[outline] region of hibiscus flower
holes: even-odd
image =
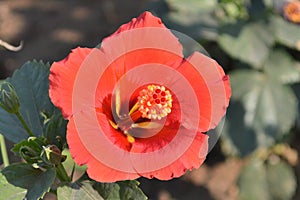
[[[296,23],[300,23],[300,2],[298,1],[290,1],[292,2],[287,2],[283,9],[284,15],[286,18],[292,22]]]
[[[52,64],[50,72],[50,98],[55,105],[60,108],[65,118],[69,120],[67,132],[67,141],[72,157],[78,165],[87,165],[87,172],[90,178],[102,182],[111,182],[141,177],[154,178],[166,180],[183,175],[187,171],[200,166],[205,159],[208,152],[208,135],[203,133],[216,127],[226,111],[231,93],[228,77],[216,62],[198,51],[184,59],[182,46],[176,37],[165,26],[160,19],[154,16],[149,12],[145,12],[128,23],[121,26],[115,33],[104,39],[99,48],[76,48],[66,59]]]

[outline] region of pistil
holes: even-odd
[[[129,129],[136,127],[138,127],[139,123],[144,123],[145,120],[160,120],[166,116],[171,113],[172,105],[172,96],[169,90],[167,90],[164,86],[156,85],[152,84],[147,86],[147,88],[141,90],[135,104],[130,110],[127,116],[121,117],[117,123],[115,123],[110,120],[110,125],[115,129],[120,129],[127,137],[128,143],[135,143],[135,138],[128,133]],[[136,122],[140,120],[143,122]]]
[[[159,120],[171,113],[172,103],[172,96],[169,90],[167,90],[164,86],[154,85],[149,85],[147,88],[142,90],[138,98],[139,109],[138,110],[142,113],[142,117],[144,118],[153,119],[157,119]]]

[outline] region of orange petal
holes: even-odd
[[[53,63],[50,70],[50,77],[49,75],[50,84],[49,95],[54,105],[60,108],[64,117],[67,118],[72,114],[72,98],[73,88],[76,76],[78,71],[86,56],[90,53],[92,49],[86,48],[76,48],[70,53],[68,57],[61,61]]]
[[[229,77],[225,75],[223,69],[218,65],[216,61],[200,53],[196,52],[186,59],[186,61],[177,69],[189,82],[193,88],[197,97],[199,104],[200,117],[199,126],[199,131],[205,132],[216,127],[216,126],[224,115],[227,107],[229,103],[229,99],[231,95],[231,91],[229,81]]]
[[[132,19],[132,21],[123,25],[113,34],[103,40],[100,50],[105,54],[105,57],[109,63],[116,66],[112,71],[113,74],[107,73],[112,77],[118,79],[126,72],[132,68],[147,62],[166,64],[172,66],[178,58],[182,58],[182,47],[178,39],[172,34],[170,30],[165,27],[159,18],[155,17],[149,12],[145,12],[137,18]]]
[[[170,179],[182,176],[187,170],[191,170],[195,168],[199,168],[206,158],[208,151],[208,136],[204,134],[198,133],[191,144],[187,148],[185,152],[179,152],[182,154],[177,157],[179,158],[165,166],[161,165],[162,167],[158,169],[153,171],[145,172],[149,165],[151,166],[151,161],[145,159],[144,163],[139,163],[134,162],[136,169],[140,174],[141,176],[149,178],[156,178],[162,180],[170,180]],[[167,157],[165,158],[158,154],[157,157],[157,161],[156,166],[163,162],[167,163],[165,159],[170,159]],[[175,153],[179,153],[177,148],[174,144],[173,151],[171,147],[169,154],[171,158]],[[143,168],[143,164],[145,167]]]
[[[74,119],[71,117],[68,124],[67,140],[69,146],[70,152],[74,160],[77,164],[82,165],[86,164],[88,168],[87,167],[87,172],[89,177],[100,182],[113,182],[121,180],[126,180],[130,179],[131,180],[135,179],[139,177],[139,175],[135,173],[128,173],[114,169],[104,164],[99,159],[95,158],[94,153],[95,152],[91,153],[83,143],[78,133]],[[94,141],[94,143],[89,145],[101,145],[101,141]],[[113,154],[111,154],[111,159],[116,159]]]
[[[98,181],[105,182],[111,182],[119,180],[134,179],[142,175],[150,178],[154,177],[165,180],[182,175],[186,170],[198,167],[204,160],[207,153],[207,136],[191,130],[181,129],[173,140],[174,142],[167,145],[160,149],[152,144],[147,143],[143,144],[142,142],[138,143],[134,142],[130,153],[126,149],[126,141],[121,138],[117,139],[118,135],[109,135],[107,133],[123,135],[121,132],[110,132],[110,126],[105,115],[101,114],[95,119],[96,112],[88,111],[90,112],[81,112],[77,113],[71,117],[68,126],[67,139],[71,154],[77,164],[86,164],[88,168],[88,173],[90,177]],[[151,145],[158,151],[149,152],[147,148],[151,148]],[[174,130],[170,129],[166,133],[170,133]],[[141,147],[145,150],[138,149]],[[111,139],[116,138],[117,140]]]
[[[155,66],[165,66],[171,68],[175,68],[179,66],[183,58],[171,52],[159,49],[149,49],[145,48],[129,52],[113,60],[111,64],[107,67],[101,77],[99,77],[98,87],[96,93],[96,107],[102,107],[101,104],[102,100],[110,94],[112,94],[118,82],[122,78],[124,79],[118,84],[122,89],[120,96],[123,101],[127,101],[131,98],[130,94],[133,94],[133,90],[137,89],[143,85],[143,80],[153,76],[154,73],[157,79],[152,79],[153,83],[157,80],[158,76],[163,77],[166,81],[166,75],[160,73],[160,70],[153,70]],[[134,69],[144,67],[151,71],[152,75],[146,72],[140,71],[131,75],[127,72]],[[107,56],[106,51],[103,56]],[[88,59],[93,59],[92,57]]]

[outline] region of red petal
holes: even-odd
[[[177,70],[183,75],[184,75],[194,89],[198,101],[200,114],[199,131],[205,132],[216,127],[216,126],[224,115],[227,107],[229,103],[229,99],[231,95],[231,91],[229,81],[229,77],[225,75],[223,69],[218,65],[216,61],[200,53],[196,52],[187,59]]]
[[[86,164],[88,168],[87,171],[89,177],[100,182],[113,182],[121,180],[125,180],[129,179],[131,180],[135,179],[139,177],[139,175],[135,173],[127,173],[112,168],[104,164],[94,156],[97,152],[92,152],[92,153],[88,150],[86,145],[84,145],[80,137],[75,124],[73,117],[71,117],[68,126],[67,139],[71,155],[77,164],[82,165]],[[101,145],[101,141],[95,141],[89,145]],[[117,155],[110,154],[111,159],[118,159],[113,156]]]
[[[136,153],[144,153],[153,152],[158,150],[169,144],[176,135],[180,124],[176,123],[177,124],[172,124],[172,126],[165,126],[157,133],[151,137],[143,138],[136,138],[134,143],[132,145],[131,152]],[[142,134],[147,135],[153,135],[150,133],[151,134],[144,133]],[[129,133],[134,136],[135,136],[135,134]]]
[[[198,133],[194,139],[192,143],[185,152],[178,152],[177,146],[173,146],[168,153],[171,158],[174,154],[178,153],[182,153],[177,155],[180,157],[173,162],[159,169],[145,173],[145,169],[149,168],[149,164],[151,167],[153,161],[146,160],[142,163],[133,162],[137,171],[140,172],[141,176],[149,178],[156,178],[162,180],[169,180],[173,178],[182,176],[187,170],[191,170],[199,167],[204,161],[208,152],[208,136],[204,134]],[[169,158],[158,154],[157,157],[157,161],[156,166],[163,162],[167,163]],[[148,154],[145,154],[145,158],[146,156]],[[168,159],[167,160],[162,159]],[[188,132],[187,135],[188,137]]]
[[[166,146],[162,152],[158,151],[144,153],[137,149],[139,143],[132,147],[132,152],[126,151],[126,142],[121,138],[112,141],[110,136],[108,135],[110,126],[105,115],[101,114],[95,119],[96,112],[81,112],[71,116],[68,126],[67,139],[71,154],[77,164],[81,165],[86,164],[88,168],[88,173],[90,177],[98,181],[105,182],[111,182],[119,180],[133,179],[137,178],[141,175],[150,178],[154,177],[165,180],[180,176],[188,169],[199,167],[204,160],[207,153],[207,135],[196,133],[194,138],[191,130],[183,129],[178,134],[177,141]],[[122,132],[118,134],[122,137]],[[102,127],[103,131],[98,127]],[[181,146],[183,144],[188,146]],[[117,146],[122,148],[118,149]]]
[[[86,48],[76,48],[70,53],[68,57],[61,61],[53,63],[50,70],[50,74],[49,78],[50,82],[50,86],[49,95],[53,103],[62,110],[62,113],[65,118],[68,118],[72,113],[72,96],[73,88],[76,76],[78,71],[86,56],[90,53],[92,49]]]
[[[112,145],[115,145],[122,149],[126,151],[130,151],[131,147],[131,145],[128,141],[126,136],[120,131],[115,130],[109,123],[107,117],[100,113],[97,113],[98,120],[101,125],[103,128],[104,129],[103,134],[111,141]]]
[[[130,22],[122,26],[113,34],[107,38],[104,39],[101,45],[101,51],[104,52],[105,56],[109,63],[114,63],[118,58],[120,61],[120,65],[114,70],[117,74],[118,72],[124,73],[124,70],[128,71],[130,67],[126,65],[132,65],[131,61],[136,64],[133,67],[135,67],[139,64],[146,63],[146,60],[153,57],[155,58],[151,60],[155,63],[157,62],[163,64],[174,63],[174,59],[171,58],[176,56],[182,58],[182,47],[180,43],[176,37],[171,33],[171,31],[164,26],[159,18],[155,17],[149,12],[145,12],[135,20],[135,18]],[[133,51],[137,51],[141,52],[134,57],[130,59],[126,57]],[[168,57],[170,58],[168,61],[160,62],[159,61]],[[151,54],[146,52],[147,49],[151,50]],[[143,55],[143,49],[147,54]]]
[[[175,68],[179,66],[182,60],[181,56],[159,49],[141,49],[129,52],[117,58],[107,67],[105,71],[99,79],[98,86],[95,98],[96,98],[96,103],[100,103],[95,105],[98,107],[102,107],[101,105],[101,101],[110,94],[112,94],[116,86],[118,81],[122,78],[124,79],[118,84],[126,85],[126,87],[120,86],[127,91],[122,91],[121,96],[122,101],[126,101],[130,98],[129,94],[133,94],[134,90],[144,85],[143,82],[144,80],[154,76],[155,78],[152,79],[152,83],[162,79],[166,80],[166,75],[162,73],[157,66],[163,67],[164,66],[170,68]],[[136,72],[128,73],[129,71],[138,68],[148,68],[151,72],[151,74],[147,73],[147,70],[139,70]],[[104,56],[108,56],[105,53]],[[92,57],[88,59],[94,59]],[[149,81],[146,82],[149,84]]]

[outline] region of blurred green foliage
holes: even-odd
[[[284,146],[291,143],[295,133],[299,132],[296,122],[299,115],[298,105],[299,101],[300,63],[300,25],[287,20],[283,8],[291,1],[279,0],[189,0],[165,0],[152,3],[153,10],[159,14],[170,28],[184,33],[194,38],[202,44],[213,58],[217,59],[230,75],[233,96],[227,113],[225,126],[221,138],[221,146],[224,154],[228,157],[237,156],[245,160],[245,166],[241,173],[238,183],[240,199],[259,199],[263,200],[274,199],[291,199],[297,187],[295,173],[292,167],[294,163],[289,161],[286,149],[291,147],[282,148],[278,150],[277,146]],[[258,152],[269,152],[260,157]],[[271,162],[275,156],[277,161]]]

